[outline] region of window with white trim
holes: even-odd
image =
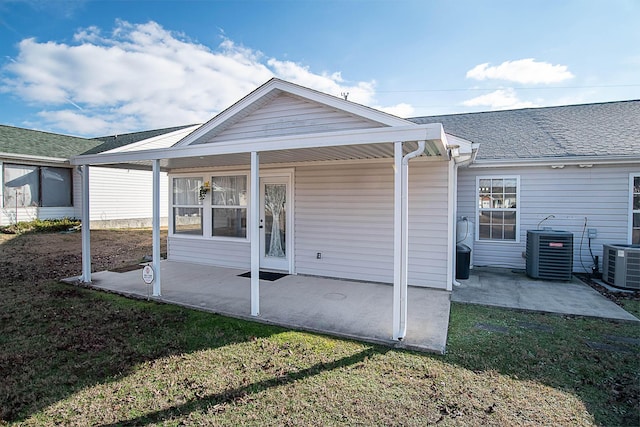
[[[203,212],[202,201],[200,197],[200,189],[203,184],[203,179],[200,177],[173,177],[172,195],[173,234],[196,235],[203,236],[203,229],[202,216]]]
[[[632,175],[631,196],[631,213],[632,217],[631,224],[631,244],[640,244],[640,175]]]
[[[3,207],[7,208],[44,207],[69,207],[73,205],[72,194],[72,169],[66,168],[13,164],[4,163],[2,177],[3,185]]]
[[[247,238],[247,175],[221,175],[211,177],[211,228],[212,236],[217,237],[224,237]]]
[[[519,176],[504,177],[477,177],[477,186],[478,228],[478,240],[511,241],[518,241],[518,234]]]

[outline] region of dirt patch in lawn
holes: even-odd
[[[16,235],[0,234],[0,276],[8,280],[38,282],[80,275],[82,262],[81,232],[67,233],[31,233]],[[152,251],[152,229],[126,229],[124,230],[92,230],[91,238],[92,271],[96,271],[126,269],[142,261],[145,256],[150,256]],[[161,230],[161,253],[166,253],[167,230]]]

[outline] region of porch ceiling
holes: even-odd
[[[392,142],[384,144],[359,145],[349,146],[308,148],[293,150],[279,150],[260,153],[260,164],[266,165],[273,164],[294,163],[324,161],[357,160],[366,160],[388,158],[393,158],[394,151]],[[250,153],[237,153],[235,154],[191,157],[187,158],[178,158],[161,160],[161,167],[168,170],[175,169],[209,167],[236,166],[247,166],[250,162]],[[426,156],[441,156],[436,148],[427,144]],[[416,149],[418,143],[407,143],[404,148],[405,154]]]

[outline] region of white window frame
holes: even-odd
[[[636,172],[634,173],[630,173],[629,178],[629,202],[628,229],[627,227],[628,233],[628,244],[633,244],[633,217],[634,213],[640,213],[640,210],[634,210],[633,207],[634,185],[634,178],[640,178],[640,173]]]
[[[250,174],[248,170],[235,170],[213,171],[208,171],[193,173],[178,173],[169,176],[170,180],[168,187],[170,204],[169,221],[169,236],[173,238],[186,239],[203,239],[215,241],[246,242],[250,242],[250,223],[249,219],[251,214],[250,205],[250,193],[251,189]],[[247,237],[212,236],[212,210],[214,209],[211,199],[212,190],[207,193],[199,206],[202,208],[202,235],[178,234],[173,233],[174,228],[173,201],[173,180],[177,178],[201,178],[203,183],[209,181],[215,176],[237,176],[242,175],[247,176],[247,192],[248,196],[247,217]]]
[[[209,172],[205,180],[210,182],[211,186],[213,186],[213,177],[232,176],[245,176],[247,184],[246,193],[247,191],[247,206],[231,206],[231,208],[245,209],[247,214],[246,237],[217,236],[213,236],[212,221],[214,209],[230,208],[225,206],[221,206],[215,207],[212,202],[212,194],[213,190],[209,191],[203,201],[207,209],[206,227],[207,233],[205,237],[212,240],[242,242],[250,242],[250,207],[251,203],[250,198],[251,191],[250,172],[245,170],[246,171],[229,171]]]
[[[170,176],[168,187],[169,213],[168,217],[169,223],[169,236],[179,238],[201,239],[205,237],[204,200],[198,205],[178,205],[174,204],[173,192],[175,179],[192,178],[201,178],[204,184],[205,180],[201,174],[181,174],[179,175]],[[202,235],[175,233],[174,230],[174,225],[175,217],[174,210],[176,207],[191,208],[200,208],[202,211],[201,217],[202,225]]]
[[[476,176],[475,187],[475,197],[474,201],[475,209],[475,241],[482,243],[495,243],[516,244],[520,243],[520,183],[520,175],[488,175],[486,176]],[[481,209],[479,206],[479,200],[480,190],[479,181],[482,179],[516,179],[516,208],[493,208]],[[500,212],[511,211],[515,212],[516,216],[515,227],[515,240],[499,239],[480,239],[480,211],[501,211]]]

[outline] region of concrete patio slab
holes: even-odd
[[[460,280],[461,285],[454,287],[451,297],[452,301],[537,311],[605,318],[619,320],[638,321],[638,319],[575,277],[570,282],[554,282],[532,279],[526,276],[524,272],[498,268],[477,267],[472,270],[469,280]]]
[[[396,347],[443,353],[446,345],[450,303],[450,292],[428,288],[408,287],[408,317],[406,338],[402,342],[392,341],[392,286],[386,284],[349,281],[298,275],[290,275],[273,282],[260,280],[260,314],[257,318],[250,315],[250,278],[238,277],[244,270],[206,266],[181,262],[163,261],[161,265],[162,285],[162,296],[151,299],[208,311],[238,318],[389,345]],[[142,281],[141,269],[122,273],[107,271],[93,273],[91,287],[137,297],[148,297],[152,289]]]

